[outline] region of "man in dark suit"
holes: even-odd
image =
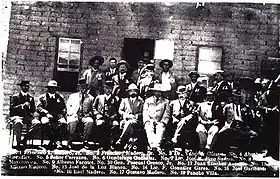
[[[121,60],[117,65],[118,73],[114,76],[112,78],[114,85],[114,90],[119,98],[126,98],[128,96],[127,93],[126,89],[128,88],[129,84],[133,83],[131,77],[128,75],[128,71],[129,65],[125,60]]]
[[[113,82],[111,81],[106,81],[104,87],[104,92],[106,93],[97,96],[94,101],[93,106],[93,111],[96,121],[96,133],[98,137],[100,144],[100,148],[107,150],[111,147],[110,146],[116,142],[118,138],[119,126],[119,116],[118,112],[119,102],[119,98],[113,95],[112,90],[113,92]]]
[[[191,81],[191,83],[187,84],[186,87],[187,90],[189,95],[189,99],[195,103],[198,103],[203,102],[206,97],[207,91],[208,90],[204,87],[197,81],[200,76],[197,71],[192,71],[187,75],[190,77]]]
[[[39,114],[39,118],[40,118],[43,125],[43,130],[47,132],[48,136],[50,137],[50,141],[49,145],[50,147],[54,147],[61,148],[62,147],[61,143],[67,143],[66,138],[68,137],[67,134],[67,124],[65,119],[66,111],[66,107],[65,102],[63,96],[59,94],[56,92],[58,87],[56,81],[51,79],[46,87],[47,89],[47,93],[40,95],[38,101],[37,110]],[[64,144],[62,145],[66,145],[68,144]]]
[[[104,70],[105,76],[105,80],[108,81],[112,80],[112,77],[117,74],[117,70],[116,65],[117,67],[117,62],[116,58],[110,58],[109,61],[109,66],[108,68]]]
[[[132,79],[134,84],[138,84],[137,83],[139,79],[140,74],[141,75],[142,70],[145,65],[143,58],[142,58],[138,61],[137,66],[138,66],[137,69],[134,70],[132,74]]]
[[[38,127],[40,123],[39,119],[34,119],[33,114],[35,111],[35,105],[34,98],[28,93],[30,85],[30,81],[20,81],[22,82],[18,84],[20,86],[21,90],[20,92],[12,96],[11,95],[10,108],[10,113],[11,121],[13,121],[13,130],[16,138],[17,146],[18,148],[22,147],[26,145],[26,141],[32,136]],[[21,136],[23,124],[30,125],[32,125],[32,127],[27,133],[24,139],[22,140],[21,141]]]
[[[139,91],[136,85],[134,84],[130,84],[127,90],[128,92],[129,97],[127,98],[122,99],[119,109],[119,113],[122,117],[122,120],[120,126],[122,130],[122,133],[119,139],[115,144],[119,144],[123,147],[127,144],[130,138],[136,138],[141,141],[141,137],[139,132],[138,132],[141,127],[143,128],[142,114],[144,101],[139,97]]]

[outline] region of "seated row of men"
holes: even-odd
[[[65,104],[63,97],[56,92],[58,87],[56,81],[52,80],[47,85],[47,92],[39,97],[37,106],[37,110],[40,120],[33,118],[33,114],[36,110],[34,98],[28,94],[29,85],[29,81],[23,81],[19,84],[21,87],[21,92],[11,97],[11,118],[14,122],[14,132],[16,136],[16,140],[19,146],[24,146],[29,138],[30,139],[39,128],[47,132],[50,139],[49,145],[60,148],[63,140],[68,140],[67,148],[71,148],[73,142],[77,133],[77,128],[78,124],[83,124],[82,138],[85,148],[89,148],[88,142],[94,140],[100,144],[100,147],[106,150],[118,146],[122,148],[134,139],[141,141],[139,146],[147,146],[155,151],[160,151],[163,145],[164,140],[170,140],[175,144],[183,148],[189,147],[204,150],[212,150],[216,141],[222,143],[218,148],[223,151],[229,150],[231,145],[237,144],[239,148],[248,149],[247,146],[255,145],[254,142],[260,131],[256,125],[258,117],[256,109],[250,106],[246,97],[242,92],[245,88],[232,93],[229,85],[217,83],[218,87],[214,87],[213,92],[206,93],[208,98],[198,104],[189,99],[192,91],[188,91],[186,86],[178,86],[176,93],[178,98],[171,101],[165,98],[164,93],[165,91],[160,83],[156,83],[153,87],[149,89],[150,94],[144,101],[139,95],[139,88],[134,84],[130,84],[126,90],[128,98],[119,98],[113,93],[114,84],[111,80],[104,83],[104,94],[100,94],[95,97],[89,94],[89,86],[84,79],[79,79],[79,92],[71,94]],[[32,127],[23,140],[21,140],[21,131],[23,123],[31,123]],[[271,109],[260,101],[259,106],[264,106],[267,113]],[[279,106],[275,105],[270,111],[276,111],[279,115]],[[270,94],[273,93],[273,87],[270,87]],[[199,141],[199,146],[196,145],[196,141]]]

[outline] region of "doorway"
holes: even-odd
[[[130,65],[132,69],[131,68],[132,71],[136,69],[138,61],[142,58],[149,60],[153,59],[154,55],[155,41],[154,39],[145,39],[129,38],[125,38],[124,41],[123,51],[122,56],[123,54],[123,59],[127,61]]]

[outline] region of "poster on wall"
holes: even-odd
[[[5,59],[2,63],[3,88],[0,92],[1,106],[1,176],[137,176],[200,177],[279,177],[279,145],[280,77],[278,67],[279,61],[279,21],[275,21],[280,13],[279,4],[222,3],[165,2],[113,2],[71,2],[55,1],[33,2],[13,1],[13,3],[7,2],[11,8],[4,8],[9,15],[5,22],[9,29],[5,36],[7,45]],[[127,48],[127,59],[139,52],[137,61],[133,58],[128,60],[138,68],[130,74],[130,66],[126,60],[120,60],[124,52],[124,42],[130,37],[140,49]],[[151,49],[156,42],[153,54]],[[230,79],[227,73],[234,74]],[[57,70],[59,75],[54,81]],[[157,63],[164,59],[166,63]],[[209,87],[210,80],[213,86]]]

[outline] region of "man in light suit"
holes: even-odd
[[[14,124],[13,126],[13,130],[15,135],[17,144],[17,148],[19,149],[25,145],[26,145],[26,141],[32,136],[40,124],[40,120],[33,118],[33,114],[35,111],[35,105],[34,98],[28,93],[30,85],[29,81],[22,80],[18,85],[20,86],[21,90],[20,92],[16,94],[11,97],[10,106],[10,112],[11,120]],[[23,140],[21,140],[21,135],[23,124],[32,125],[32,129],[29,130]]]
[[[102,90],[105,81],[105,77],[104,73],[100,70],[100,66],[104,63],[104,58],[101,56],[94,56],[94,57],[90,59],[89,64],[92,67],[83,72],[83,73],[81,78],[86,79],[86,84],[88,85],[89,93],[93,96],[95,97],[103,92],[103,88]]]
[[[125,98],[121,101],[119,109],[119,113],[123,120],[119,123],[121,123],[120,126],[122,130],[121,136],[120,137],[116,144],[120,144],[121,146],[125,146],[131,137],[135,137],[139,139],[140,140],[139,132],[137,132],[137,128],[139,130],[140,126],[141,128],[143,124],[142,118],[143,106],[144,101],[139,97],[139,91],[136,85],[134,84],[130,84],[127,90],[129,97],[130,98]]]
[[[162,71],[157,77],[159,81],[162,85],[162,87],[164,98],[166,98],[170,100],[172,100],[176,99],[176,95],[177,85],[176,79],[175,77],[170,70],[172,68],[173,64],[173,62],[172,61],[168,59],[165,59],[160,61],[159,65],[162,69]]]
[[[46,131],[49,137],[50,137],[50,141],[49,146],[53,148],[54,147],[61,148],[62,146],[62,142],[66,144],[67,132],[67,124],[65,119],[66,111],[66,107],[65,102],[63,96],[57,93],[58,86],[56,81],[51,79],[46,87],[48,92],[39,96],[38,101],[37,110],[39,114],[39,118],[40,118],[43,125],[43,131]]]
[[[118,112],[119,102],[119,98],[115,96],[112,94],[113,88],[113,82],[111,81],[106,81],[104,87],[104,92],[106,93],[97,96],[94,101],[93,106],[93,110],[96,121],[96,133],[98,134],[100,145],[100,149],[108,150],[117,141],[119,133],[119,116]]]
[[[146,131],[149,145],[151,148],[153,152],[157,153],[162,150],[161,149],[161,144],[165,130],[169,120],[170,116],[170,111],[169,100],[163,98],[161,84],[158,83],[154,85],[154,87],[150,90],[152,90],[154,94],[150,97],[145,100],[143,108],[143,117],[144,127]]]
[[[69,136],[69,140],[68,145],[71,149],[72,142],[74,139],[75,135],[75,131],[79,122],[82,122],[84,127],[83,128],[83,135],[82,137],[84,144],[85,149],[89,148],[88,141],[91,141],[90,137],[91,135],[94,122],[93,119],[93,107],[94,97],[88,93],[88,89],[87,87],[86,80],[84,79],[80,79],[79,82],[79,92],[75,93],[74,93],[70,95],[66,105],[67,107],[67,117]]]

